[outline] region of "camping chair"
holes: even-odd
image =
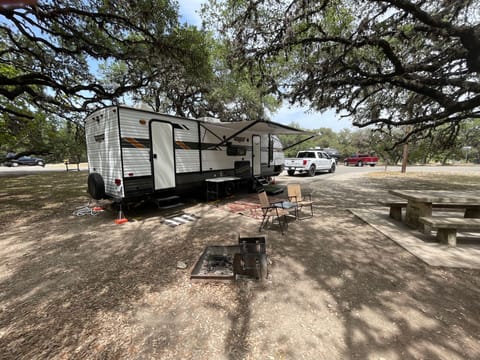
[[[307,196],[302,196],[300,184],[293,183],[287,185],[287,194],[289,201],[297,204],[296,211],[295,210],[296,220],[300,219],[299,216],[299,212],[303,206],[310,207],[311,218],[313,216],[313,202],[310,194],[306,195]]]
[[[282,234],[284,234],[284,228],[286,229],[288,228],[288,224],[286,216],[289,215],[289,210],[282,208],[282,201],[278,202],[270,203],[268,196],[264,189],[261,188],[257,190],[259,198],[262,211],[262,219],[259,230],[260,232],[268,222],[271,217],[272,219],[272,224],[276,217],[278,221]]]

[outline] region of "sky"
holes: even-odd
[[[329,110],[322,113],[309,111],[308,108],[299,107],[297,106],[291,107],[284,105],[275,113],[271,115],[271,120],[286,125],[290,124],[293,122],[297,123],[301,128],[308,129],[317,129],[323,127],[330,128],[336,132],[337,132],[343,129],[354,129],[350,121],[346,119],[341,119],[336,115],[334,110]],[[201,19],[199,13],[201,4],[206,2],[206,0],[178,0],[180,11],[181,22],[185,22],[192,25],[201,26]]]

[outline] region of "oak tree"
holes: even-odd
[[[262,82],[268,85],[269,91],[296,104],[306,105],[315,110],[334,108],[340,113],[351,118],[355,126],[362,127],[371,126],[386,130],[401,126],[410,126],[403,140],[416,135],[427,136],[430,130],[439,127],[448,132],[456,132],[463,121],[480,117],[480,2],[472,0],[459,1],[439,0],[288,0],[265,0],[222,1],[210,0],[210,24],[217,24],[216,31],[233,44],[232,59],[242,66],[262,74]]]
[[[141,0],[137,1],[119,0],[114,1],[102,0],[85,1],[81,0],[51,0],[21,7],[0,6],[0,66],[17,70],[13,72],[0,72],[0,112],[32,118],[32,113],[11,108],[5,104],[21,99],[29,104],[29,108],[71,118],[72,114],[86,112],[99,105],[115,103],[122,94],[145,86],[160,74],[157,72],[136,72],[139,61],[146,65],[153,58],[157,64],[164,62],[170,67],[174,64],[181,66],[190,58],[190,51],[181,40],[185,33],[178,23],[178,11],[176,2],[168,0]],[[124,76],[113,83],[102,82],[98,71],[98,61],[112,63],[120,59],[127,69]]]

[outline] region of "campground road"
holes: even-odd
[[[384,166],[366,167],[359,167],[338,165],[335,173],[317,173],[316,177],[311,177],[306,174],[296,174],[293,176],[288,176],[286,172],[284,172],[276,178],[281,182],[287,181],[288,182],[297,181],[301,183],[306,183],[326,180],[333,181],[337,181],[350,180],[362,176],[363,174],[377,172],[401,172],[401,166],[388,166],[386,170]],[[425,172],[432,173],[430,172],[449,173],[474,174],[480,175],[480,165],[459,166],[455,165],[451,166],[412,166],[407,167],[407,173],[420,172],[420,173]]]
[[[65,172],[66,168],[64,164],[60,163],[61,164],[46,164],[45,167],[37,166],[20,166],[16,167],[0,166],[0,176],[17,176],[30,175],[39,173],[50,172]],[[88,169],[88,165],[85,163],[80,163],[80,171],[85,171]],[[76,171],[76,164],[72,165],[69,165],[69,171]]]
[[[310,177],[305,174],[296,174],[293,176],[288,176],[286,171],[275,179],[286,181],[310,182],[314,181],[331,180],[336,180],[338,181],[347,180],[361,176],[366,173],[377,172],[385,172],[385,166],[368,167],[370,166],[361,167],[347,166],[338,165],[335,173],[319,173],[314,177]],[[28,166],[12,167],[0,166],[0,176],[20,176],[46,172],[65,172],[66,168],[64,164],[48,164],[44,167],[36,166]],[[407,173],[414,172],[432,172],[480,174],[480,165],[459,166],[455,165],[451,166],[407,166]],[[401,172],[401,166],[388,166],[386,171],[391,172]],[[87,171],[89,166],[85,163],[80,163],[80,171]],[[76,165],[69,165],[70,171],[76,171]]]

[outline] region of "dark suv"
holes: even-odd
[[[45,165],[45,161],[43,160],[44,159],[27,156],[22,156],[18,158],[13,158],[7,159],[5,165],[15,167],[21,165],[35,166],[36,165],[44,167]]]
[[[337,149],[331,148],[321,148],[317,147],[316,150],[320,150],[323,151],[328,154],[331,158],[335,159],[335,161],[337,164],[340,156],[340,154]]]

